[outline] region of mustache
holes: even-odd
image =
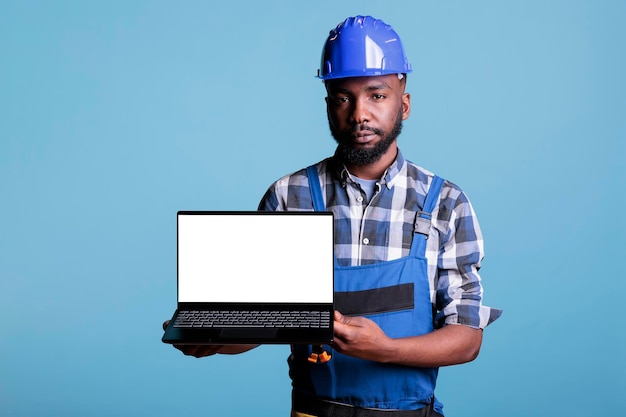
[[[384,132],[380,129],[368,126],[369,125],[363,124],[357,124],[347,129],[345,129],[341,132],[343,135],[347,135],[349,136],[359,132],[364,131],[370,132],[380,136],[384,136]]]

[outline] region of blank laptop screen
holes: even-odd
[[[333,216],[307,213],[271,213],[245,212],[247,213],[178,214],[178,302],[240,302],[305,303],[333,303]]]

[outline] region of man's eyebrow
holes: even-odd
[[[391,88],[388,84],[384,83],[380,83],[382,84],[379,84],[368,86],[364,89],[367,91],[372,91],[376,90],[389,89]]]
[[[367,86],[363,89],[367,92],[368,92],[387,89],[391,89],[391,87],[386,83],[380,83],[382,84],[378,84]],[[344,88],[337,87],[333,88],[332,87],[329,89],[329,93],[338,94],[351,94],[351,90]]]

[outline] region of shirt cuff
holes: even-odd
[[[449,324],[454,324],[465,325],[470,327],[483,329],[496,320],[501,316],[503,310],[482,305],[470,305],[461,304],[454,306],[449,306],[453,311],[446,309],[438,313],[435,321],[436,327],[442,327]]]

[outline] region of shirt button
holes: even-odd
[[[363,244],[367,245],[369,244],[369,240],[368,238],[364,238],[363,240]]]
[[[361,203],[362,201],[363,203],[363,198],[362,196],[358,196],[357,199],[357,201]]]

